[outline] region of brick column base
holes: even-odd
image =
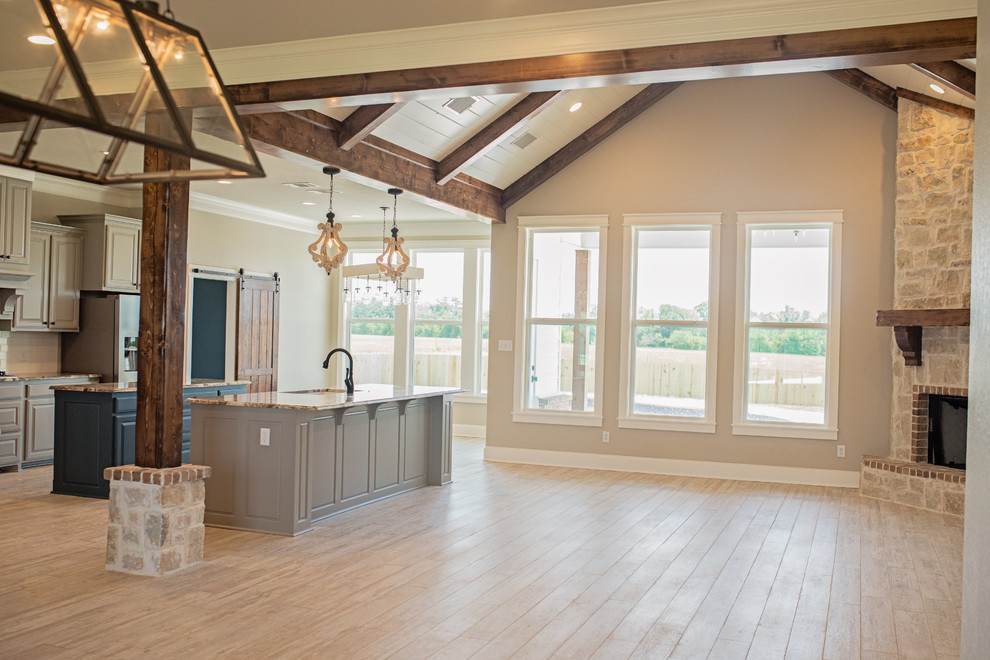
[[[205,532],[203,523],[205,504],[205,481],[212,473],[212,467],[185,464],[178,468],[157,469],[136,467],[132,465],[107,468],[103,476],[110,481],[109,511],[106,562],[106,570],[141,575],[160,576],[175,572],[196,564],[202,560]]]

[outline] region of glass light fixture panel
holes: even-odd
[[[54,69],[61,59],[58,47],[54,40],[54,32],[50,30],[44,13],[36,0],[4,0],[0,5],[2,16],[0,23],[0,92],[30,101],[43,102],[42,95]],[[42,41],[39,37],[48,37],[51,41],[47,43],[33,43],[29,38]],[[68,10],[63,12],[70,23],[74,14]]]
[[[207,55],[202,42],[197,36],[180,30],[169,24],[146,15],[135,12],[135,17],[144,34],[153,35],[149,47],[178,108],[187,134],[191,135],[196,147],[246,165],[254,164],[252,152],[245,144],[237,127],[234,111],[222,93],[218,75]]]
[[[113,125],[126,128],[135,128],[152,91],[155,87],[123,12],[117,3],[103,3],[96,0],[59,0],[69,7],[76,8],[81,20],[75,25],[66,27],[66,32],[73,44],[73,49],[107,122]]]
[[[6,157],[13,158],[23,132],[24,125],[24,121],[12,122],[5,119],[0,125],[0,158]],[[4,114],[8,114],[5,109]]]
[[[99,170],[110,148],[112,138],[104,134],[48,120],[42,120],[36,143],[30,154],[30,161],[54,164],[59,167],[95,175]]]

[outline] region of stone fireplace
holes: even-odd
[[[889,314],[901,320],[885,323],[896,327],[892,347],[893,389],[889,456],[863,456],[861,491],[864,495],[958,515],[963,513],[965,471],[928,464],[928,396],[934,394],[965,396],[968,388],[969,339],[968,314],[970,287],[973,169],[973,121],[900,98],[898,122],[894,309]],[[909,321],[915,311],[919,321]]]

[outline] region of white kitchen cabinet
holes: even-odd
[[[31,210],[31,202],[32,182],[13,178],[0,177],[0,269],[4,269],[8,266],[23,266],[29,263],[28,245]]]
[[[84,215],[58,216],[63,224],[81,229],[85,233],[81,289],[89,291],[140,292],[140,253],[142,226],[141,220],[108,214]]]
[[[29,242],[30,270],[33,276],[28,283],[23,294],[15,305],[12,329],[20,331],[79,331],[79,303],[83,246],[83,232],[72,228],[42,223],[32,223],[31,237]]]

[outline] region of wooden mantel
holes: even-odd
[[[876,326],[893,326],[895,340],[904,357],[906,366],[918,366],[922,364],[922,327],[970,326],[970,309],[921,309],[915,310],[903,309],[901,310],[877,310]]]

